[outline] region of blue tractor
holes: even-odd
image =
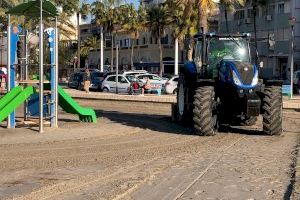
[[[220,124],[235,125],[254,125],[260,113],[263,118],[263,130],[265,134],[272,135],[280,135],[282,131],[282,97],[281,92],[282,82],[275,80],[264,80],[259,78],[259,67],[252,63],[249,43],[250,39],[250,34],[229,35],[203,34],[195,35],[195,46],[194,50],[193,61],[187,62],[180,70],[178,85],[177,102],[172,108],[172,116],[173,120],[185,125],[193,125],[196,134],[206,136],[210,136],[215,135],[218,130]]]

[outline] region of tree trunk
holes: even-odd
[[[207,11],[203,8],[199,6],[198,9],[198,31],[201,32],[202,27],[205,34],[206,32],[207,34],[208,28],[208,21],[207,23],[208,18]]]
[[[131,53],[130,60],[131,64],[130,62],[131,68],[132,71],[134,66],[133,65],[133,60],[134,46],[134,40],[136,39],[131,39]]]
[[[226,5],[224,7],[225,20],[226,24],[226,33],[229,33],[228,18],[228,13]]]
[[[80,24],[79,22],[80,18],[80,14],[78,11],[77,16],[77,28],[78,36],[77,41],[78,39],[77,43],[78,42],[77,50],[77,54],[78,60],[77,68],[80,68],[80,61],[81,63],[80,56],[81,52],[80,51],[80,44],[81,46],[80,37]]]
[[[161,77],[164,71],[163,58],[163,51],[161,41],[161,35],[159,35],[158,42],[160,54],[159,58],[160,56],[160,70],[159,73]]]
[[[114,42],[113,33],[111,33],[111,66],[110,67],[112,72],[113,70],[114,62],[113,64],[114,58],[114,53],[113,55],[114,51]]]
[[[189,39],[189,43],[187,53],[187,59],[188,61],[192,61],[193,59],[193,55],[194,47],[195,43],[192,36],[190,36]]]

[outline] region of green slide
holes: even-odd
[[[83,108],[76,103],[72,97],[65,92],[62,88],[63,87],[58,86],[59,104],[66,112],[79,115],[79,119],[84,122],[91,122],[96,123],[97,119],[96,120],[96,115],[94,110],[89,108]]]
[[[22,87],[18,86],[5,95],[4,97],[0,99],[0,123],[5,119],[7,118],[9,114],[19,107],[22,103],[34,93],[35,93],[35,89],[31,86],[28,87],[24,89]]]

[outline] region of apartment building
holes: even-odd
[[[264,67],[262,71],[263,76],[269,78],[280,78],[285,80],[289,80],[290,74],[291,46],[291,27],[289,23],[289,19],[294,16],[297,20],[295,26],[295,40],[296,48],[294,48],[294,66],[295,70],[300,70],[300,0],[273,0],[271,1],[267,1],[267,4],[263,6],[258,6],[257,10],[256,21],[259,59],[264,62]],[[245,7],[237,8],[235,12],[228,14],[228,25],[231,33],[248,32],[252,34],[252,40],[254,37],[254,26],[252,1],[248,1]],[[226,32],[226,25],[224,9],[221,9],[219,23],[219,32]]]
[[[113,58],[114,62],[113,65],[117,64],[116,63],[116,43],[119,47],[119,65],[120,69],[129,69],[131,61],[131,50],[133,44],[133,60],[135,69],[144,69],[154,73],[157,73],[159,70],[159,53],[158,38],[153,37],[149,32],[140,33],[140,37],[138,39],[132,40],[130,36],[127,32],[120,30],[114,39],[114,51]],[[174,39],[172,36],[171,31],[166,31],[165,37],[161,38],[162,45],[163,51],[163,59],[165,67],[165,73],[174,73],[174,58],[175,54],[174,47]],[[91,51],[88,57],[88,62],[91,67],[99,66],[100,60],[100,49],[98,48]],[[106,38],[104,50],[104,65],[111,65],[111,41],[109,36]],[[182,64],[185,56],[183,50],[179,50],[179,60]],[[82,39],[89,36],[86,34],[82,34]],[[87,26],[85,24],[85,29]]]

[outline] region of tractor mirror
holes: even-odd
[[[263,68],[264,66],[264,62],[262,60],[259,65],[260,68]]]

